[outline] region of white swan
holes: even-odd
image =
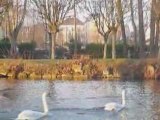
[[[44,110],[44,112],[41,112],[29,110],[25,110],[23,111],[19,114],[17,119],[15,120],[36,120],[41,118],[47,115],[48,115],[49,110],[48,109],[47,101],[46,100],[47,93],[45,91],[42,95],[42,99]]]
[[[109,111],[117,111],[117,112],[121,110],[125,107],[125,90],[122,90],[122,103],[120,104],[114,102],[108,103],[105,105],[104,110]]]

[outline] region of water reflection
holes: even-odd
[[[44,120],[136,120],[143,120],[141,119],[149,120],[153,119],[157,120],[160,119],[160,91],[159,87],[160,85],[160,81],[151,80],[149,81],[82,81],[48,81],[44,80],[36,81],[16,81],[0,80],[0,120],[2,119],[7,120],[11,119],[16,118],[19,112],[23,110],[29,109],[39,111],[43,111],[41,96],[44,91],[50,92],[50,96],[47,100],[49,105],[51,116],[44,118]],[[103,110],[104,103],[113,102],[121,102],[121,92],[124,87],[126,90],[126,108],[120,112],[116,113],[117,112],[108,112]]]

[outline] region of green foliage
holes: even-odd
[[[68,50],[64,48],[59,46],[60,47],[57,47],[55,51],[56,57],[57,58],[59,59],[64,57],[64,55],[67,51]]]
[[[103,56],[103,46],[104,45],[100,44],[90,43],[92,44],[87,44],[86,47],[86,54],[88,54],[92,56],[94,58],[102,58]]]
[[[77,51],[78,51],[77,53],[81,54],[85,54],[90,55],[94,58],[103,58],[103,53],[104,45],[102,44],[93,43],[89,44],[86,45],[84,51],[82,48],[81,50],[82,44],[78,43],[77,46]],[[122,42],[120,42],[116,44],[116,58],[124,58],[123,52],[123,48],[124,46]],[[112,58],[112,44],[108,44],[107,47],[107,58]],[[128,49],[130,53],[129,53],[131,58],[135,58],[135,50],[134,46],[128,46]],[[70,53],[73,54],[74,52],[74,40],[71,40],[69,44],[68,45]]]
[[[124,58],[123,51],[123,47],[125,46],[121,43],[120,43],[116,45],[116,57],[119,58]]]
[[[136,47],[132,45],[133,46],[128,46],[128,50],[130,53],[130,57],[133,58],[138,58],[138,50],[136,50]]]
[[[8,38],[2,38],[4,39],[0,40],[0,58],[7,58],[9,56],[9,52],[11,47],[11,45]]]
[[[28,56],[32,55],[35,50],[36,44],[33,40],[32,42],[28,43],[21,43],[18,45],[20,57],[21,56],[24,58],[28,58]]]
[[[102,58],[103,57],[103,53],[104,45],[103,44],[99,44],[91,43],[92,44],[88,44],[87,43],[86,48],[85,52],[86,51],[85,53],[91,55],[92,55],[93,58]],[[119,44],[121,43],[117,44],[116,45],[116,57],[119,58],[123,58],[123,44]],[[109,44],[107,46],[107,58],[111,58],[112,56],[112,46],[113,45]]]
[[[69,43],[67,45],[69,49],[69,51],[72,55],[73,53],[74,55],[75,43],[74,39],[71,39]],[[78,54],[81,53],[81,49],[82,45],[80,42],[77,42],[77,52]]]
[[[36,43],[35,42],[31,42],[29,43],[20,43],[18,46],[20,54],[21,53],[23,53],[25,51],[34,51],[36,46]]]

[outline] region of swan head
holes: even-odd
[[[50,96],[49,95],[49,93],[47,92],[45,92],[41,95],[44,97]]]

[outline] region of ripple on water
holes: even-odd
[[[160,81],[51,81],[27,81],[17,81],[12,83],[5,81],[0,81],[0,93],[6,93],[4,94],[0,94],[0,108],[5,108],[0,110],[0,120],[14,118],[16,118],[18,113],[23,110],[28,109],[39,111],[43,111],[42,101],[41,98],[41,94],[45,91],[51,92],[51,96],[47,99],[52,116],[43,120],[139,120],[143,119],[148,120],[154,118],[158,120],[160,117],[160,91],[159,87],[160,85]],[[122,111],[118,113],[104,111],[103,106],[108,102],[121,102],[121,92],[122,88],[126,88],[126,103],[127,107]],[[8,88],[12,88],[8,90]]]

